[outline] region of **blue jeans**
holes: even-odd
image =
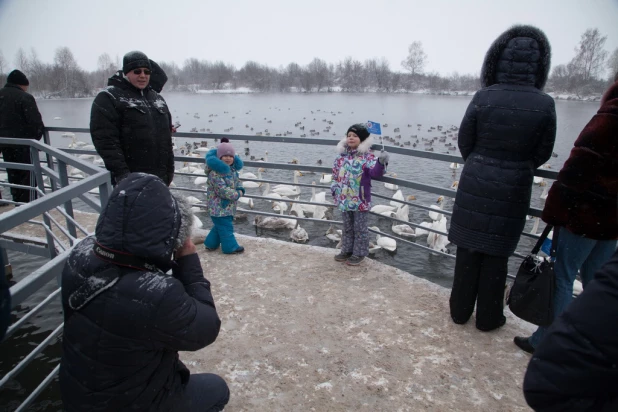
[[[182,397],[174,407],[174,411],[182,412],[187,411],[220,412],[225,406],[229,402],[230,392],[226,382],[218,375],[207,373],[200,373],[196,374],[191,374],[189,380],[184,389]]]
[[[561,226],[559,230],[555,265],[556,285],[554,299],[554,317],[558,317],[566,308],[572,300],[574,282],[579,269],[584,289],[589,281],[593,279],[595,273],[609,260],[616,250],[617,240],[595,240],[576,235]],[[529,339],[529,343],[536,348],[546,333],[547,327],[539,327]]]
[[[235,252],[239,247],[234,235],[233,216],[229,216],[215,217],[211,216],[214,225],[205,239],[204,246],[210,249],[216,249],[221,245],[224,254],[229,254]]]

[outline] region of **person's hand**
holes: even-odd
[[[240,186],[242,187],[237,187],[236,190],[241,192],[241,197],[245,195],[246,191],[244,187]]]
[[[383,165],[387,165],[390,157],[388,153],[384,151],[382,151],[378,157],[378,161]]]
[[[173,126],[171,128],[171,132],[174,133],[178,132],[177,131],[177,128]]]
[[[195,245],[190,238],[187,238],[187,239],[181,247],[175,251],[175,259],[178,259],[184,256],[197,253],[197,250]]]

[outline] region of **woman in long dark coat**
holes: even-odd
[[[506,279],[508,258],[516,249],[528,213],[534,170],[550,158],[555,140],[556,124],[554,100],[542,91],[548,76],[551,52],[549,42],[542,31],[532,26],[519,25],[508,29],[495,40],[486,54],[481,73],[482,89],[475,94],[462,120],[458,140],[459,149],[465,162],[457,192],[448,239],[458,246],[453,286],[450,299],[450,312],[454,323],[462,324],[468,321],[477,302],[476,327],[483,331],[490,331],[504,325],[503,296]]]

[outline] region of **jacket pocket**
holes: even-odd
[[[220,202],[221,208],[224,209],[228,207],[230,203],[230,200],[226,199],[222,199]]]

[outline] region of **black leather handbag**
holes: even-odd
[[[508,301],[509,308],[517,317],[539,326],[548,326],[554,321],[554,308],[555,279],[554,264],[558,234],[558,227],[554,232],[549,258],[536,256],[552,228],[549,224],[544,230],[530,254],[524,260],[520,266],[509,294]]]

